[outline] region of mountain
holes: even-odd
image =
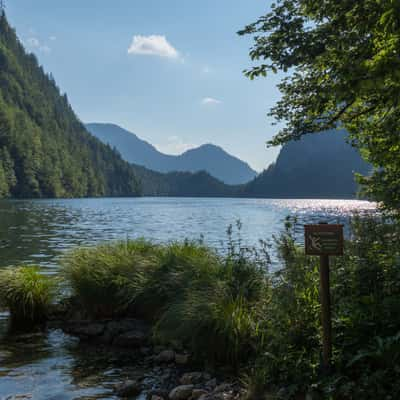
[[[275,163],[240,190],[242,196],[254,197],[289,198],[354,198],[359,190],[354,178],[354,171],[368,176],[372,167],[362,159],[358,151],[347,143],[348,133],[343,130],[331,130],[322,133],[306,135],[299,140],[290,142],[283,146]]]
[[[184,197],[236,197],[239,187],[227,185],[212,176],[203,170],[195,173],[185,172],[176,172],[164,173],[156,172],[140,166],[134,166],[136,172],[139,179],[140,188],[143,195],[148,196],[161,196]]]
[[[164,154],[158,151],[154,146],[139,138],[134,134],[114,124],[91,123],[86,125],[87,129],[104,143],[116,148],[125,160],[131,163],[137,164],[159,172],[165,172],[177,171],[192,172],[205,171],[226,184],[240,184],[245,183],[253,179],[257,174],[248,164],[229,154],[219,147],[211,144],[206,144],[194,149],[189,150],[178,156]]]
[[[62,197],[159,195],[170,196],[201,196],[286,197],[354,197],[358,189],[352,172],[367,174],[372,168],[360,158],[359,152],[346,143],[347,134],[343,131],[337,131],[305,136],[302,140],[286,144],[282,149],[275,164],[245,185],[229,186],[221,181],[244,181],[255,175],[248,165],[231,156],[218,147],[209,144],[186,152],[179,156],[168,156],[157,151],[154,147],[115,125],[91,124],[87,127],[98,136],[100,140],[90,134],[74,113],[66,95],[62,95],[51,75],[47,75],[39,65],[34,55],[26,53],[3,13],[0,16],[0,197]],[[188,170],[197,172],[185,172],[179,171],[163,173],[130,163],[131,149],[135,149],[138,164],[151,159],[155,169]],[[101,141],[109,142],[117,151]]]
[[[61,95],[60,91],[51,75],[47,75],[39,65],[35,56],[26,53],[15,32],[9,25],[4,12],[0,12],[0,197],[73,197],[96,196],[133,196],[139,194],[138,178],[133,167],[122,159],[120,155],[111,148],[92,136],[74,114],[66,95]]]

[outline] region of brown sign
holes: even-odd
[[[317,225],[305,225],[305,251],[307,255],[343,255],[343,225],[335,224],[319,224]]]

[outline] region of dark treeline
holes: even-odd
[[[34,55],[26,53],[15,32],[8,24],[6,17],[3,12],[0,18],[0,197],[54,197],[111,196],[139,195],[139,188],[133,168],[108,146],[101,143],[89,134],[73,112],[66,95],[61,95],[59,89],[51,75],[47,75],[39,65]]]
[[[124,161],[118,151],[103,143],[89,133],[74,113],[66,95],[61,95],[53,77],[45,73],[33,54],[27,54],[3,12],[0,18],[0,197],[26,198],[59,197],[134,196],[138,195],[159,196],[256,197],[352,197],[356,196],[357,188],[353,175],[354,171],[366,173],[369,167],[345,141],[345,135],[336,134],[324,135],[319,139],[303,140],[295,144],[285,145],[276,163],[246,185],[229,186],[204,171],[194,173],[186,172],[159,173]]]

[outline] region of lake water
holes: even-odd
[[[282,229],[286,215],[297,215],[300,224],[323,221],[348,224],[351,214],[375,213],[375,204],[363,201],[345,200],[299,200],[164,198],[110,198],[105,199],[38,200],[0,201],[0,267],[25,263],[38,264],[50,272],[57,271],[57,261],[64,251],[80,245],[86,246],[110,240],[144,237],[160,242],[183,239],[198,239],[203,236],[206,243],[221,249],[226,238],[226,228],[240,218],[243,225],[241,232],[244,243],[255,246],[259,239],[268,239]],[[131,377],[142,368],[126,355],[121,356],[78,345],[76,341],[56,331],[30,336],[5,336],[7,313],[0,313],[0,399],[10,399],[17,395],[24,395],[19,399],[114,399],[112,385],[127,376]]]
[[[259,239],[267,239],[282,230],[284,218],[288,215],[298,215],[299,224],[323,221],[332,223],[337,222],[347,224],[351,215],[357,213],[374,212],[375,203],[353,200],[326,200],[306,199],[296,200],[196,198],[105,198],[99,199],[45,200],[0,201],[0,266],[15,265],[25,263],[41,265],[45,268],[56,268],[58,258],[64,251],[79,245],[87,246],[110,240],[143,237],[162,242],[186,239],[199,239],[203,234],[206,244],[220,248],[222,242],[226,240],[226,228],[240,218],[243,225],[241,234],[245,243],[251,245],[257,244]]]

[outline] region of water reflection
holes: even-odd
[[[6,399],[10,396],[23,395],[27,398],[38,399],[115,399],[113,387],[124,379],[142,376],[145,371],[144,366],[137,362],[133,355],[125,352],[121,353],[105,348],[99,351],[99,347],[79,345],[76,339],[66,336],[60,331],[55,330],[49,332],[11,336],[3,336],[0,341],[0,399]]]
[[[267,239],[282,229],[282,222],[287,215],[298,215],[300,224],[323,221],[348,224],[350,216],[355,212],[362,213],[375,211],[375,204],[370,202],[349,200],[320,200],[217,199],[161,198],[109,198],[104,199],[40,200],[0,201],[0,266],[13,265],[22,263],[39,264],[52,270],[56,266],[58,257],[66,250],[78,245],[89,245],[109,240],[144,237],[163,242],[187,238],[196,239],[203,235],[207,243],[216,247],[221,247],[221,241],[226,239],[225,231],[228,225],[239,219],[243,222],[242,236],[246,244],[255,245],[260,238]]]
[[[260,238],[269,238],[281,230],[283,221],[287,215],[297,215],[300,224],[323,221],[347,224],[353,213],[375,213],[375,204],[361,201],[337,200],[293,200],[143,198],[139,199],[100,199],[0,201],[0,266],[38,263],[51,272],[56,270],[58,257],[67,249],[77,245],[89,245],[112,239],[122,239],[143,236],[161,242],[187,238],[198,239],[203,233],[206,243],[219,248],[226,237],[225,231],[228,225],[239,219],[243,222],[242,237],[245,244],[255,245]],[[112,388],[114,384],[125,378],[143,374],[145,367],[128,354],[120,354],[87,346],[78,346],[76,341],[59,331],[22,336],[6,336],[6,313],[0,313],[0,400],[19,394],[34,399],[59,400],[82,399],[114,399]]]

